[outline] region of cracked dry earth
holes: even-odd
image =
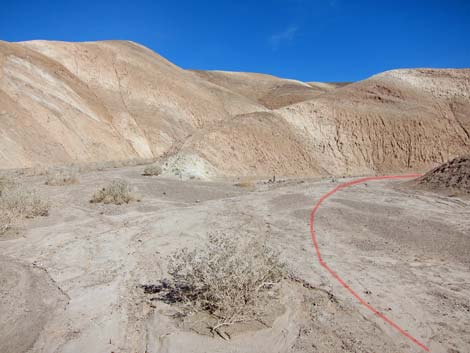
[[[0,353],[40,352],[85,352],[90,353],[153,352],[422,352],[420,348],[362,307],[318,265],[307,224],[309,213],[316,200],[338,183],[328,180],[290,180],[274,184],[257,183],[253,189],[235,186],[231,183],[186,181],[140,176],[141,166],[82,174],[78,185],[52,187],[44,185],[43,177],[28,178],[23,181],[33,185],[53,204],[49,217],[26,221],[18,231],[7,234],[0,239]],[[397,181],[376,181],[344,189],[326,201],[316,215],[316,230],[324,259],[348,283],[370,303],[437,353],[470,352],[470,201],[400,188]],[[235,333],[229,341],[200,334],[188,329],[172,316],[174,309],[165,304],[149,300],[138,285],[155,282],[165,276],[166,256],[180,247],[191,247],[205,241],[208,232],[217,231],[267,235],[272,245],[278,249],[292,272],[303,283],[285,282],[280,291],[281,309],[271,326]],[[88,202],[94,190],[113,178],[125,178],[142,194],[142,202],[121,206],[92,205]]]

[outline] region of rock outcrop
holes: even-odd
[[[416,180],[409,184],[434,191],[441,192],[463,194],[469,196],[470,194],[470,156],[461,156],[463,157],[458,157],[435,168]]]

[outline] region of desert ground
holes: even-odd
[[[45,176],[17,176],[15,181],[37,189],[40,196],[50,202],[49,216],[23,221],[0,237],[0,338],[0,352],[87,352],[92,353],[131,352],[419,352],[423,350],[361,305],[319,265],[308,229],[311,208],[322,195],[349,178],[279,178],[273,183],[266,179],[241,182],[236,180],[204,181],[142,176],[142,165],[82,173],[77,184],[61,186],[45,185]],[[316,216],[315,227],[324,260],[358,293],[368,302],[436,353],[470,352],[470,202],[468,198],[413,189],[404,180],[367,182],[343,189],[324,202]],[[270,324],[233,328],[228,340],[198,329],[202,324],[177,317],[174,306],[152,300],[152,295],[145,294],[140,285],[154,283],[165,276],[168,255],[180,248],[204,244],[209,233],[215,231],[242,236],[250,234],[267,238],[272,246],[278,249],[292,276],[291,280],[282,282]],[[114,179],[126,179],[140,196],[141,201],[122,205],[91,204],[89,199],[99,187]]]

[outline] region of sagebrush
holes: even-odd
[[[92,203],[96,203],[113,204],[120,205],[129,203],[133,201],[139,201],[139,197],[132,191],[130,186],[127,181],[123,180],[113,180],[106,186],[102,188],[95,193],[90,201]]]
[[[8,189],[12,187],[14,184],[12,180],[4,176],[0,176],[0,196],[2,195],[3,191]]]
[[[238,182],[233,185],[239,187],[253,190],[256,187],[255,182],[248,180],[245,180]]]
[[[151,164],[153,165],[149,165],[144,168],[142,175],[147,176],[157,176],[161,174],[162,173],[162,169],[160,165],[158,164]]]
[[[8,230],[16,222],[25,218],[33,218],[39,216],[48,216],[49,205],[47,201],[42,200],[36,192],[5,178],[0,178],[0,234]]]
[[[47,176],[46,183],[47,185],[54,186],[61,186],[66,185],[75,184],[79,182],[78,171],[72,169],[70,170],[64,170],[50,171]]]
[[[206,311],[216,319],[216,323],[211,329],[217,331],[219,327],[240,322],[246,322],[261,319],[274,286],[287,276],[284,264],[279,259],[279,253],[268,247],[265,241],[253,237],[245,238],[239,236],[222,233],[214,233],[209,235],[208,243],[202,247],[192,250],[185,248],[176,252],[170,257],[168,271],[169,277],[152,286],[144,286],[145,292],[159,293],[159,299],[169,303],[180,303],[185,313]]]

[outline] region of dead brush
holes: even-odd
[[[0,235],[4,234],[6,232],[11,228],[13,224],[14,218],[13,214],[9,210],[0,208]]]
[[[49,204],[41,199],[34,190],[30,190],[7,179],[3,178],[0,181],[0,234],[4,233],[11,228],[14,223],[21,219],[28,218],[33,218],[39,216],[48,216]]]
[[[238,182],[233,185],[250,191],[254,191],[256,188],[256,182],[252,180],[242,180]]]
[[[11,189],[2,192],[0,203],[0,208],[7,210],[23,218],[33,218],[39,216],[47,216],[49,205],[40,198],[35,191],[24,189],[18,186],[16,186]]]
[[[46,185],[55,186],[62,186],[67,185],[76,184],[79,182],[78,173],[76,170],[59,170],[57,171],[52,171],[48,173],[47,178],[45,183]]]
[[[123,180],[114,180],[106,186],[97,191],[92,197],[90,201],[92,203],[96,203],[113,204],[118,205],[127,204],[133,201],[140,201],[139,197],[133,193],[130,186],[127,181]]]
[[[157,176],[161,174],[162,173],[162,169],[160,165],[156,164],[152,164],[145,167],[142,174],[144,176]]]
[[[12,187],[14,184],[12,180],[4,176],[0,176],[0,196],[2,195],[3,191],[8,189]]]
[[[149,285],[143,286],[145,293],[158,293],[157,299],[169,304],[180,304],[184,315],[197,312],[209,313],[215,320],[215,324],[210,327],[212,333],[216,333],[225,339],[221,327],[239,323],[254,321],[261,321],[267,307],[275,285],[288,276],[285,266],[280,262],[278,253],[267,246],[266,242],[253,237],[247,239],[222,233],[214,233],[209,235],[209,241],[204,246],[194,250],[183,249],[176,252],[170,257],[168,270],[169,278],[160,281],[155,285]]]

